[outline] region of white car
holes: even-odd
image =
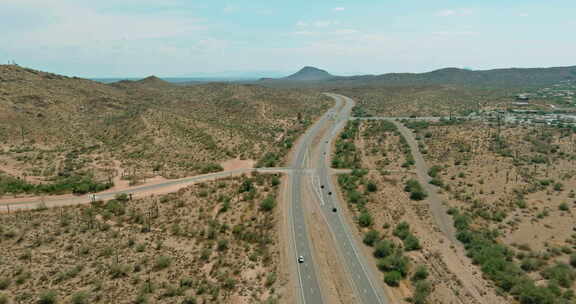
[[[303,256],[299,256],[297,260],[298,260],[298,263],[303,263],[304,261],[304,257]]]

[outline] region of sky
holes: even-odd
[[[0,0],[0,64],[15,61],[22,66],[71,76],[88,77],[143,77],[149,75],[165,77],[205,76],[209,73],[292,73],[304,66],[316,66],[337,75],[378,74],[393,72],[424,72],[446,67],[485,69],[513,67],[539,67],[576,65],[576,0],[265,0],[97,0]]]

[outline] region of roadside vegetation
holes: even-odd
[[[570,264],[576,243],[573,221],[574,193],[571,189],[576,183],[574,166],[574,140],[576,134],[571,127],[534,125],[519,127],[496,124],[488,125],[470,122],[449,125],[445,123],[432,124],[420,130],[418,134],[430,134],[419,139],[429,152],[425,157],[432,165],[428,173],[433,178],[431,183],[441,187],[446,201],[451,207],[449,211],[454,220],[458,238],[465,246],[468,255],[474,264],[478,265],[486,278],[490,279],[501,293],[511,297],[522,304],[563,304],[576,302],[575,291],[576,269]]]
[[[393,123],[388,121],[352,121],[340,137],[341,142],[345,142],[354,148],[353,153],[348,154],[348,159],[355,159],[351,174],[342,174],[338,176],[338,182],[344,197],[362,235],[364,244],[372,248],[372,253],[378,268],[383,272],[382,281],[390,287],[408,286],[412,291],[408,299],[413,303],[425,304],[432,290],[432,284],[427,280],[428,274],[427,266],[419,263],[415,265],[409,253],[421,251],[422,247],[419,239],[413,232],[407,222],[399,221],[393,229],[389,229],[390,223],[379,227],[381,220],[376,214],[374,209],[378,203],[376,198],[381,189],[382,185],[376,182],[374,174],[365,169],[366,161],[363,157],[366,153],[366,146],[371,147],[373,144],[375,149],[368,148],[368,155],[389,156],[394,155],[395,159],[390,159],[386,162],[378,162],[378,168],[369,168],[378,170],[382,176],[387,176],[386,167],[403,168],[404,158],[396,158],[397,154],[376,147],[388,141],[399,143],[402,139]],[[417,193],[419,184],[415,185],[409,182],[410,189]],[[393,151],[401,151],[402,147],[389,145],[390,149],[399,149]],[[337,147],[334,157],[342,158]],[[360,143],[360,147],[356,147]]]

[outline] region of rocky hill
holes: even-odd
[[[297,72],[282,79],[284,80],[297,81],[319,81],[333,79],[334,76],[324,70],[313,67],[307,66]]]
[[[165,85],[161,79],[150,78],[134,83],[125,82],[109,85],[78,78],[71,78],[9,65],[0,65],[0,170],[0,174],[21,177],[30,182],[47,182],[62,176],[84,173],[103,177],[120,174],[145,176],[162,175],[168,177],[182,176],[217,170],[222,161],[238,158],[260,160],[267,165],[280,165],[292,142],[332,101],[318,93],[290,90],[271,89],[253,85],[225,84],[209,84],[190,86]]]

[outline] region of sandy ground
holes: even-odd
[[[255,160],[246,160],[236,159],[232,159],[227,161],[220,163],[224,170],[225,171],[241,169],[248,169],[253,168],[256,162]]]

